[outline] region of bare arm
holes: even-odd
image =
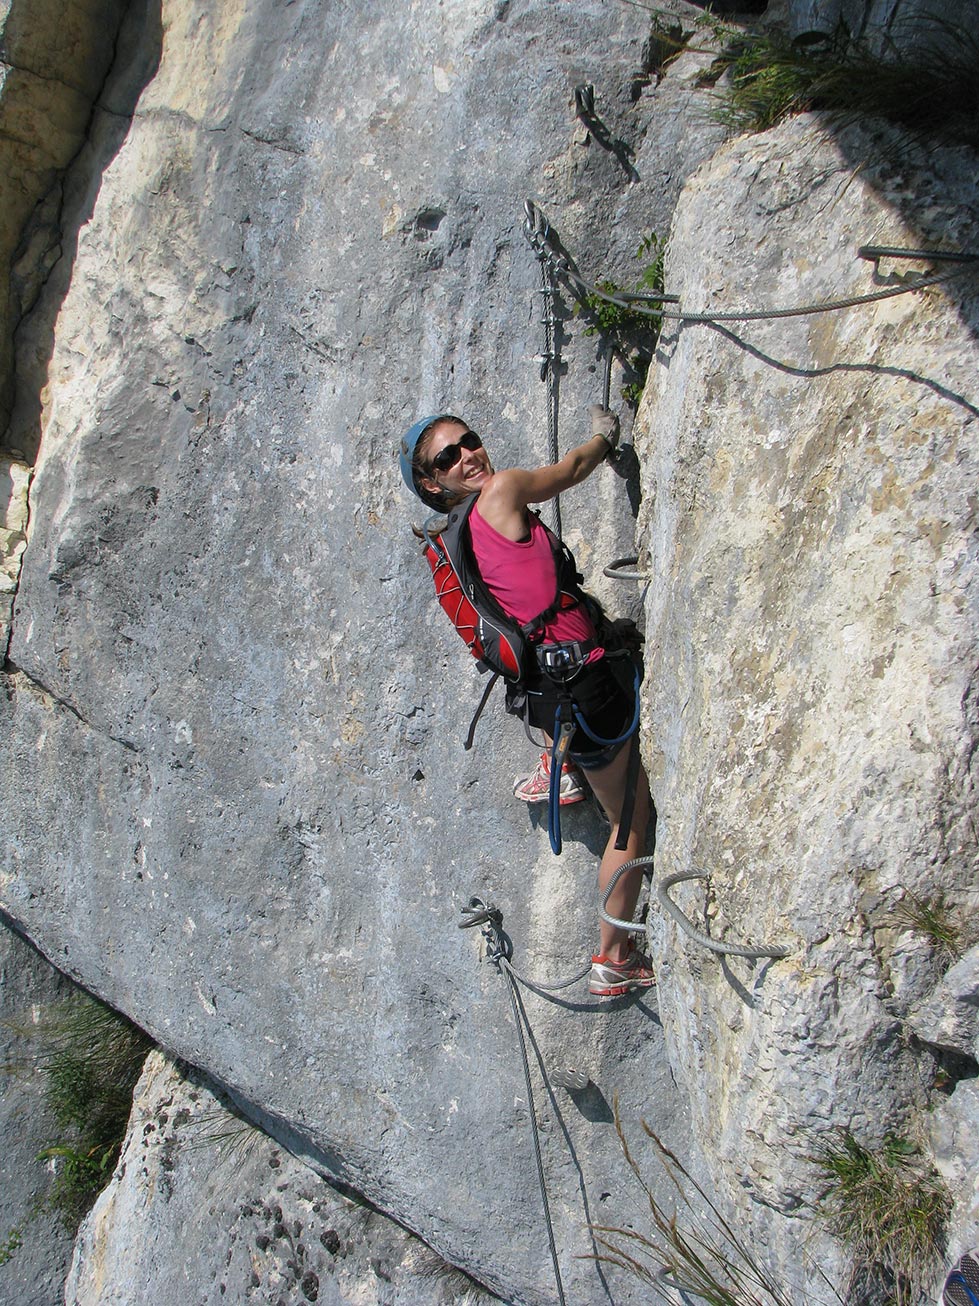
[[[479,503],[481,517],[507,538],[519,541],[527,532],[527,505],[548,501],[585,480],[608,455],[612,441],[603,435],[596,434],[555,463],[533,469],[508,469],[494,474],[481,491]]]

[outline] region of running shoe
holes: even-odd
[[[547,802],[549,798],[551,753],[546,749],[541,755],[535,770],[529,775],[518,777],[514,782],[514,796],[527,803]],[[561,769],[559,806],[571,805],[585,800],[587,794],[579,772],[572,762],[566,762]]]
[[[979,1306],[979,1249],[962,1255],[945,1282],[942,1299],[943,1306]]]
[[[633,990],[652,987],[656,982],[651,960],[634,948],[622,962],[615,962],[601,955],[593,956],[589,984],[589,994],[600,997],[615,997]]]

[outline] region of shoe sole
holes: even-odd
[[[655,987],[656,981],[652,980],[632,981],[617,985],[600,988],[595,988],[589,985],[589,995],[599,997],[616,997],[633,991]]]
[[[522,795],[514,792],[514,796],[519,800],[529,804],[546,803],[549,801],[549,796],[545,794],[540,796],[528,797]],[[582,794],[559,798],[559,806],[564,806],[573,805],[586,800],[587,795]]]

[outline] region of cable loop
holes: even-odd
[[[615,559],[603,569],[603,575],[614,580],[627,581],[643,581],[651,579],[649,574],[641,571],[623,569],[633,567],[638,561],[638,556],[633,555]]]
[[[655,888],[656,899],[688,936],[701,946],[720,955],[742,956],[751,959],[771,958],[780,959],[790,955],[787,948],[726,944],[712,938],[696,928],[686,915],[668,896],[668,890],[678,883],[695,879],[706,879],[709,873],[702,871],[675,873],[664,878]]]

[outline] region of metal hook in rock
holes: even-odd
[[[536,251],[542,252],[548,238],[550,230],[548,222],[540,209],[533,200],[527,199],[524,205],[525,216],[524,230],[528,240]]]
[[[632,569],[638,561],[638,556],[627,556],[614,560],[603,569],[603,575],[614,580],[646,581],[650,578],[648,573]]]
[[[464,929],[473,928],[479,925],[488,924],[502,925],[502,912],[497,908],[484,902],[477,897],[472,897],[468,905],[460,910],[464,919],[459,922],[459,928]]]
[[[593,84],[586,84],[575,87],[574,94],[576,116],[588,126],[588,119],[594,117],[595,93]]]

